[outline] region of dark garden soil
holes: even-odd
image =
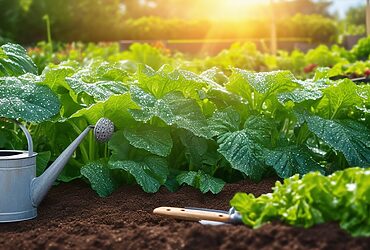
[[[308,229],[295,228],[276,223],[269,224],[257,230],[252,230],[242,225],[206,226],[193,222],[178,221],[157,216],[151,213],[154,208],[160,206],[194,206],[219,209],[229,209],[228,203],[236,191],[250,192],[258,195],[269,192],[274,184],[274,180],[266,180],[258,184],[254,184],[247,181],[227,185],[219,195],[204,195],[194,189],[185,187],[175,193],[171,193],[165,189],[155,194],[146,194],[137,187],[123,187],[107,198],[99,198],[86,184],[79,181],[54,187],[40,206],[38,218],[30,221],[16,223],[0,224],[0,249],[157,249],[303,249],[370,249],[370,238],[353,238],[343,231],[334,223],[325,224]]]

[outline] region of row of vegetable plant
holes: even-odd
[[[364,38],[351,50],[347,50],[337,45],[329,47],[325,45],[321,45],[304,53],[298,50],[290,52],[284,51],[279,51],[277,55],[272,55],[267,52],[260,52],[254,43],[235,43],[228,49],[223,50],[219,54],[212,56],[191,56],[167,49],[165,45],[159,42],[150,45],[137,43],[130,46],[128,50],[120,51],[120,47],[118,43],[85,44],[80,43],[64,44],[54,44],[54,53],[49,43],[40,42],[37,47],[29,49],[29,54],[38,67],[40,73],[50,63],[58,64],[67,60],[75,60],[79,62],[84,63],[100,58],[111,63],[127,60],[137,63],[145,64],[157,70],[164,64],[168,64],[176,68],[184,69],[199,74],[208,69],[214,67],[218,68],[228,75],[231,73],[230,67],[240,68],[253,71],[289,70],[299,79],[311,78],[317,69],[321,67],[333,68],[332,74],[340,74],[350,77],[367,76],[370,70],[370,66],[367,60],[370,54],[369,48],[370,38]],[[266,43],[263,47],[268,47]]]
[[[185,184],[198,188],[203,192],[219,193],[225,183],[247,178],[257,180],[273,175],[283,178],[315,171],[327,174],[352,166],[366,167],[370,165],[370,127],[369,123],[370,89],[369,85],[357,85],[347,79],[335,81],[329,79],[327,75],[319,72],[313,80],[298,80],[288,71],[280,71],[256,73],[232,67],[229,77],[215,67],[198,74],[164,65],[158,70],[126,60],[111,62],[98,59],[81,62],[69,60],[56,65],[50,64],[39,75],[37,68],[23,48],[18,45],[8,44],[1,47],[0,60],[0,89],[2,104],[0,116],[23,120],[31,132],[35,142],[35,148],[39,154],[39,173],[89,124],[93,124],[101,117],[107,117],[116,124],[116,132],[108,145],[101,145],[95,142],[92,136],[83,142],[59,178],[60,181],[68,181],[78,178],[85,178],[101,197],[108,195],[123,183],[137,183],[147,192],[156,192],[162,185],[173,191]],[[1,147],[21,147],[25,145],[24,138],[10,124],[3,124]]]

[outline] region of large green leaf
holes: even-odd
[[[268,118],[266,118],[260,115],[258,116],[253,116],[255,115],[248,117],[244,125],[244,127],[253,138],[257,141],[263,145],[271,147],[273,142],[274,137],[277,137],[277,130],[276,128],[277,124],[276,119]]]
[[[354,109],[356,105],[360,106],[362,103],[362,98],[358,94],[359,89],[357,85],[350,80],[346,79],[341,81],[337,84],[331,86],[323,90],[324,94],[322,99],[317,107],[322,115],[329,118],[334,118],[338,117],[342,113],[349,113],[350,109]]]
[[[39,84],[48,86],[54,93],[58,94],[59,98],[61,102],[62,106],[60,114],[64,117],[68,117],[80,109],[83,108],[78,100],[78,96],[66,81],[66,78],[74,74],[76,70],[72,66],[60,64],[56,66],[52,65],[45,68],[40,77],[41,79],[36,80]]]
[[[59,112],[60,108],[60,104],[58,99],[54,93],[47,87],[34,84],[23,81],[15,77],[2,77],[0,80],[0,116],[3,117],[17,119],[22,119],[31,122],[40,122],[50,118]]]
[[[89,65],[89,69],[81,74],[80,75],[84,82],[108,81],[115,81],[126,82],[130,76],[129,71],[133,71],[133,67],[135,67],[133,63],[129,61],[122,61],[111,63],[113,62],[101,62],[98,60],[94,60],[94,62]]]
[[[231,107],[229,107],[223,110],[219,110],[215,111],[211,118],[209,120],[209,126],[213,136],[217,136],[223,133],[236,131],[239,130],[240,122],[240,115]]]
[[[144,65],[140,65],[138,70],[136,74],[137,81],[137,85],[144,90],[150,93],[158,99],[163,97],[167,94],[172,92],[177,91],[181,92],[185,97],[190,97],[195,98],[199,97],[197,91],[201,89],[206,86],[205,80],[193,73],[189,71],[179,70],[172,70],[170,66],[166,65],[162,66],[158,71],[154,71],[153,69],[148,66]]]
[[[115,132],[111,138],[108,143],[108,146],[112,153],[110,160],[116,161],[117,160],[128,160],[129,158],[129,152],[131,147],[128,141],[125,137],[124,134],[124,130],[120,130],[116,132]]]
[[[101,101],[107,100],[110,96],[117,94],[122,94],[126,92],[127,92],[128,88],[121,83],[123,82],[115,81],[99,81],[91,83],[87,83],[85,82],[81,79],[74,77],[67,77],[66,80],[75,93],[78,95],[82,93],[85,93],[92,97],[96,100]]]
[[[43,71],[41,83],[47,85],[55,92],[62,94],[68,91],[75,102],[79,102],[87,95],[99,101],[107,100],[111,95],[126,93],[128,89],[123,83],[128,77],[128,73],[124,70],[117,68],[116,63],[112,63],[97,61],[93,61],[84,67],[80,68],[80,66],[73,61],[69,61],[58,65],[50,65]]]
[[[33,63],[32,59],[28,56],[25,49],[19,45],[15,44],[6,44],[0,47],[0,54],[3,56],[0,56],[0,76],[18,76],[26,73],[30,73],[37,74],[38,72],[37,66]]]
[[[303,175],[309,172],[314,171],[319,171],[323,173],[323,169],[312,157],[309,150],[305,146],[290,145],[292,146],[279,147],[272,150],[266,151],[266,164],[272,166],[276,171],[279,177],[283,178],[287,178],[297,174]]]
[[[109,168],[106,162],[102,161],[94,161],[96,162],[92,162],[88,163],[81,168],[81,174],[88,179],[91,184],[91,187],[97,192],[99,196],[104,197],[108,196],[109,195],[116,189],[117,185],[117,183],[115,182],[110,169]]]
[[[370,130],[365,126],[358,122],[351,120],[329,120],[316,116],[307,116],[305,118],[307,122],[309,130],[321,139],[327,144],[336,150],[342,152],[350,165],[355,166],[361,166],[363,167],[370,166]]]
[[[44,152],[39,152],[36,157],[36,175],[39,176],[44,172],[48,165],[48,163],[51,157],[51,153],[50,151],[46,151]]]
[[[176,179],[180,185],[185,184],[189,185],[190,186],[196,187],[197,183],[197,181],[199,182],[199,180],[197,180],[198,177],[198,172],[192,171],[188,171],[190,172],[184,172],[180,174],[176,177]]]
[[[200,99],[207,99],[214,103],[218,108],[223,109],[228,108],[226,107],[232,106],[236,109],[238,110],[242,110],[247,108],[246,102],[242,102],[242,98],[238,95],[227,90],[226,90],[225,86],[222,85],[208,78],[209,76],[201,74],[200,76],[205,80],[208,86],[199,91],[198,92]],[[228,81],[228,77],[224,80],[224,84]]]
[[[191,165],[200,168],[204,165],[215,166],[222,157],[217,151],[217,144],[212,140],[210,140],[196,136],[192,133],[185,130],[179,132],[181,142],[185,147],[185,155]]]
[[[361,86],[357,86],[357,93],[364,101],[368,106],[370,103],[370,85],[359,85]]]
[[[212,176],[205,173],[202,173],[200,177],[200,179],[199,188],[202,193],[206,193],[210,191],[211,193],[216,194],[220,192],[223,188],[225,184],[225,183],[222,179],[216,178]]]
[[[146,156],[145,158],[139,161],[125,160],[127,161],[110,161],[109,165],[111,169],[119,169],[124,170],[128,172],[133,175],[137,182],[143,189],[146,192],[152,193],[157,192],[161,185],[165,184],[169,172],[166,160],[163,158],[156,156]]]
[[[132,118],[127,109],[137,108],[137,106],[131,99],[129,92],[121,95],[112,95],[109,99],[104,102],[99,102],[89,107],[90,108],[81,109],[71,116],[71,118],[80,117],[82,116],[86,118],[90,124],[95,124],[100,118],[104,117],[108,118],[113,121],[116,127],[121,128],[125,127],[132,122]]]
[[[309,79],[304,81],[300,80],[298,80],[294,81],[301,85],[297,88],[291,91],[278,94],[278,98],[279,102],[283,104],[287,102],[288,101],[292,101],[295,103],[301,103],[305,101],[312,100],[314,101],[319,99],[323,96],[322,89],[326,88],[328,86],[322,81],[313,81]]]
[[[124,134],[127,139],[134,147],[143,149],[157,155],[166,157],[170,154],[173,144],[169,128],[160,127],[156,127],[148,125],[143,124],[134,128],[127,128],[124,130]]]
[[[192,171],[188,171],[190,172],[185,172],[177,176],[177,180],[180,185],[184,184],[184,183],[193,187],[198,188],[199,188],[202,193],[205,193],[210,192],[214,194],[216,194],[220,192],[223,188],[225,184],[226,183],[222,180],[209,175],[201,171],[196,172]]]
[[[249,105],[251,105],[253,109],[261,109],[266,101],[271,98],[274,102],[277,95],[280,93],[288,92],[293,90],[299,86],[294,77],[289,71],[285,71],[263,72],[256,73],[240,69],[234,68],[231,76],[230,77],[230,81],[226,85],[227,90],[240,96],[248,101]]]
[[[266,167],[264,161],[264,153],[265,151],[263,147],[253,136],[247,129],[242,130],[234,132],[229,132],[221,135],[218,140],[219,147],[218,151],[228,160],[232,167],[244,173],[252,179],[256,180],[260,180],[266,171]]]
[[[141,110],[132,110],[130,111],[134,118],[138,121],[146,122],[150,120],[154,116],[160,117],[168,124],[173,125],[173,115],[171,114],[171,110],[165,102],[161,99],[157,100],[154,96],[144,91],[136,86],[130,86],[130,92],[132,100],[138,104],[141,108]]]
[[[66,182],[70,182],[76,179],[78,179],[82,178],[82,175],[80,171],[80,167],[75,165],[69,164],[67,164],[59,175],[57,179],[57,181]],[[91,171],[95,171],[97,170],[93,170]],[[106,196],[110,194],[105,195]]]
[[[146,122],[155,116],[160,118],[168,125],[177,125],[177,127],[186,129],[198,136],[208,138],[212,137],[212,133],[209,129],[207,120],[203,114],[199,106],[195,100],[186,98],[179,92],[175,92],[167,94],[161,99],[157,99],[152,95],[135,86],[131,86],[130,91],[132,98],[141,108],[141,110],[129,110],[135,120]]]
[[[228,81],[228,77],[226,76],[224,72],[216,67],[213,67],[201,73],[200,76],[201,77],[206,80],[214,82],[218,84],[224,84]]]
[[[65,79],[70,76],[76,71],[73,67],[69,66],[58,65],[57,67],[46,67],[42,73],[41,77],[42,77],[40,84],[45,85],[46,85],[52,90],[56,93],[64,93],[71,90],[70,86],[67,83]]]

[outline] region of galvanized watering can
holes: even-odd
[[[37,153],[33,152],[33,144],[31,136],[25,127],[17,121],[13,120],[22,130],[25,134],[28,142],[28,151],[14,150],[0,150],[0,222],[10,222],[21,221],[31,219],[37,217],[37,207],[45,196],[77,147],[90,130],[94,128],[94,133],[97,140],[101,142],[105,142],[109,140],[114,131],[114,126],[112,122],[105,118],[101,118],[95,126],[91,125],[86,128],[65,150],[41,176],[36,177],[36,157]]]

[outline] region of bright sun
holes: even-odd
[[[268,0],[214,0],[214,11],[212,11],[212,19],[235,19],[242,19],[254,14],[254,9],[258,6],[264,5],[268,3],[270,1]]]

